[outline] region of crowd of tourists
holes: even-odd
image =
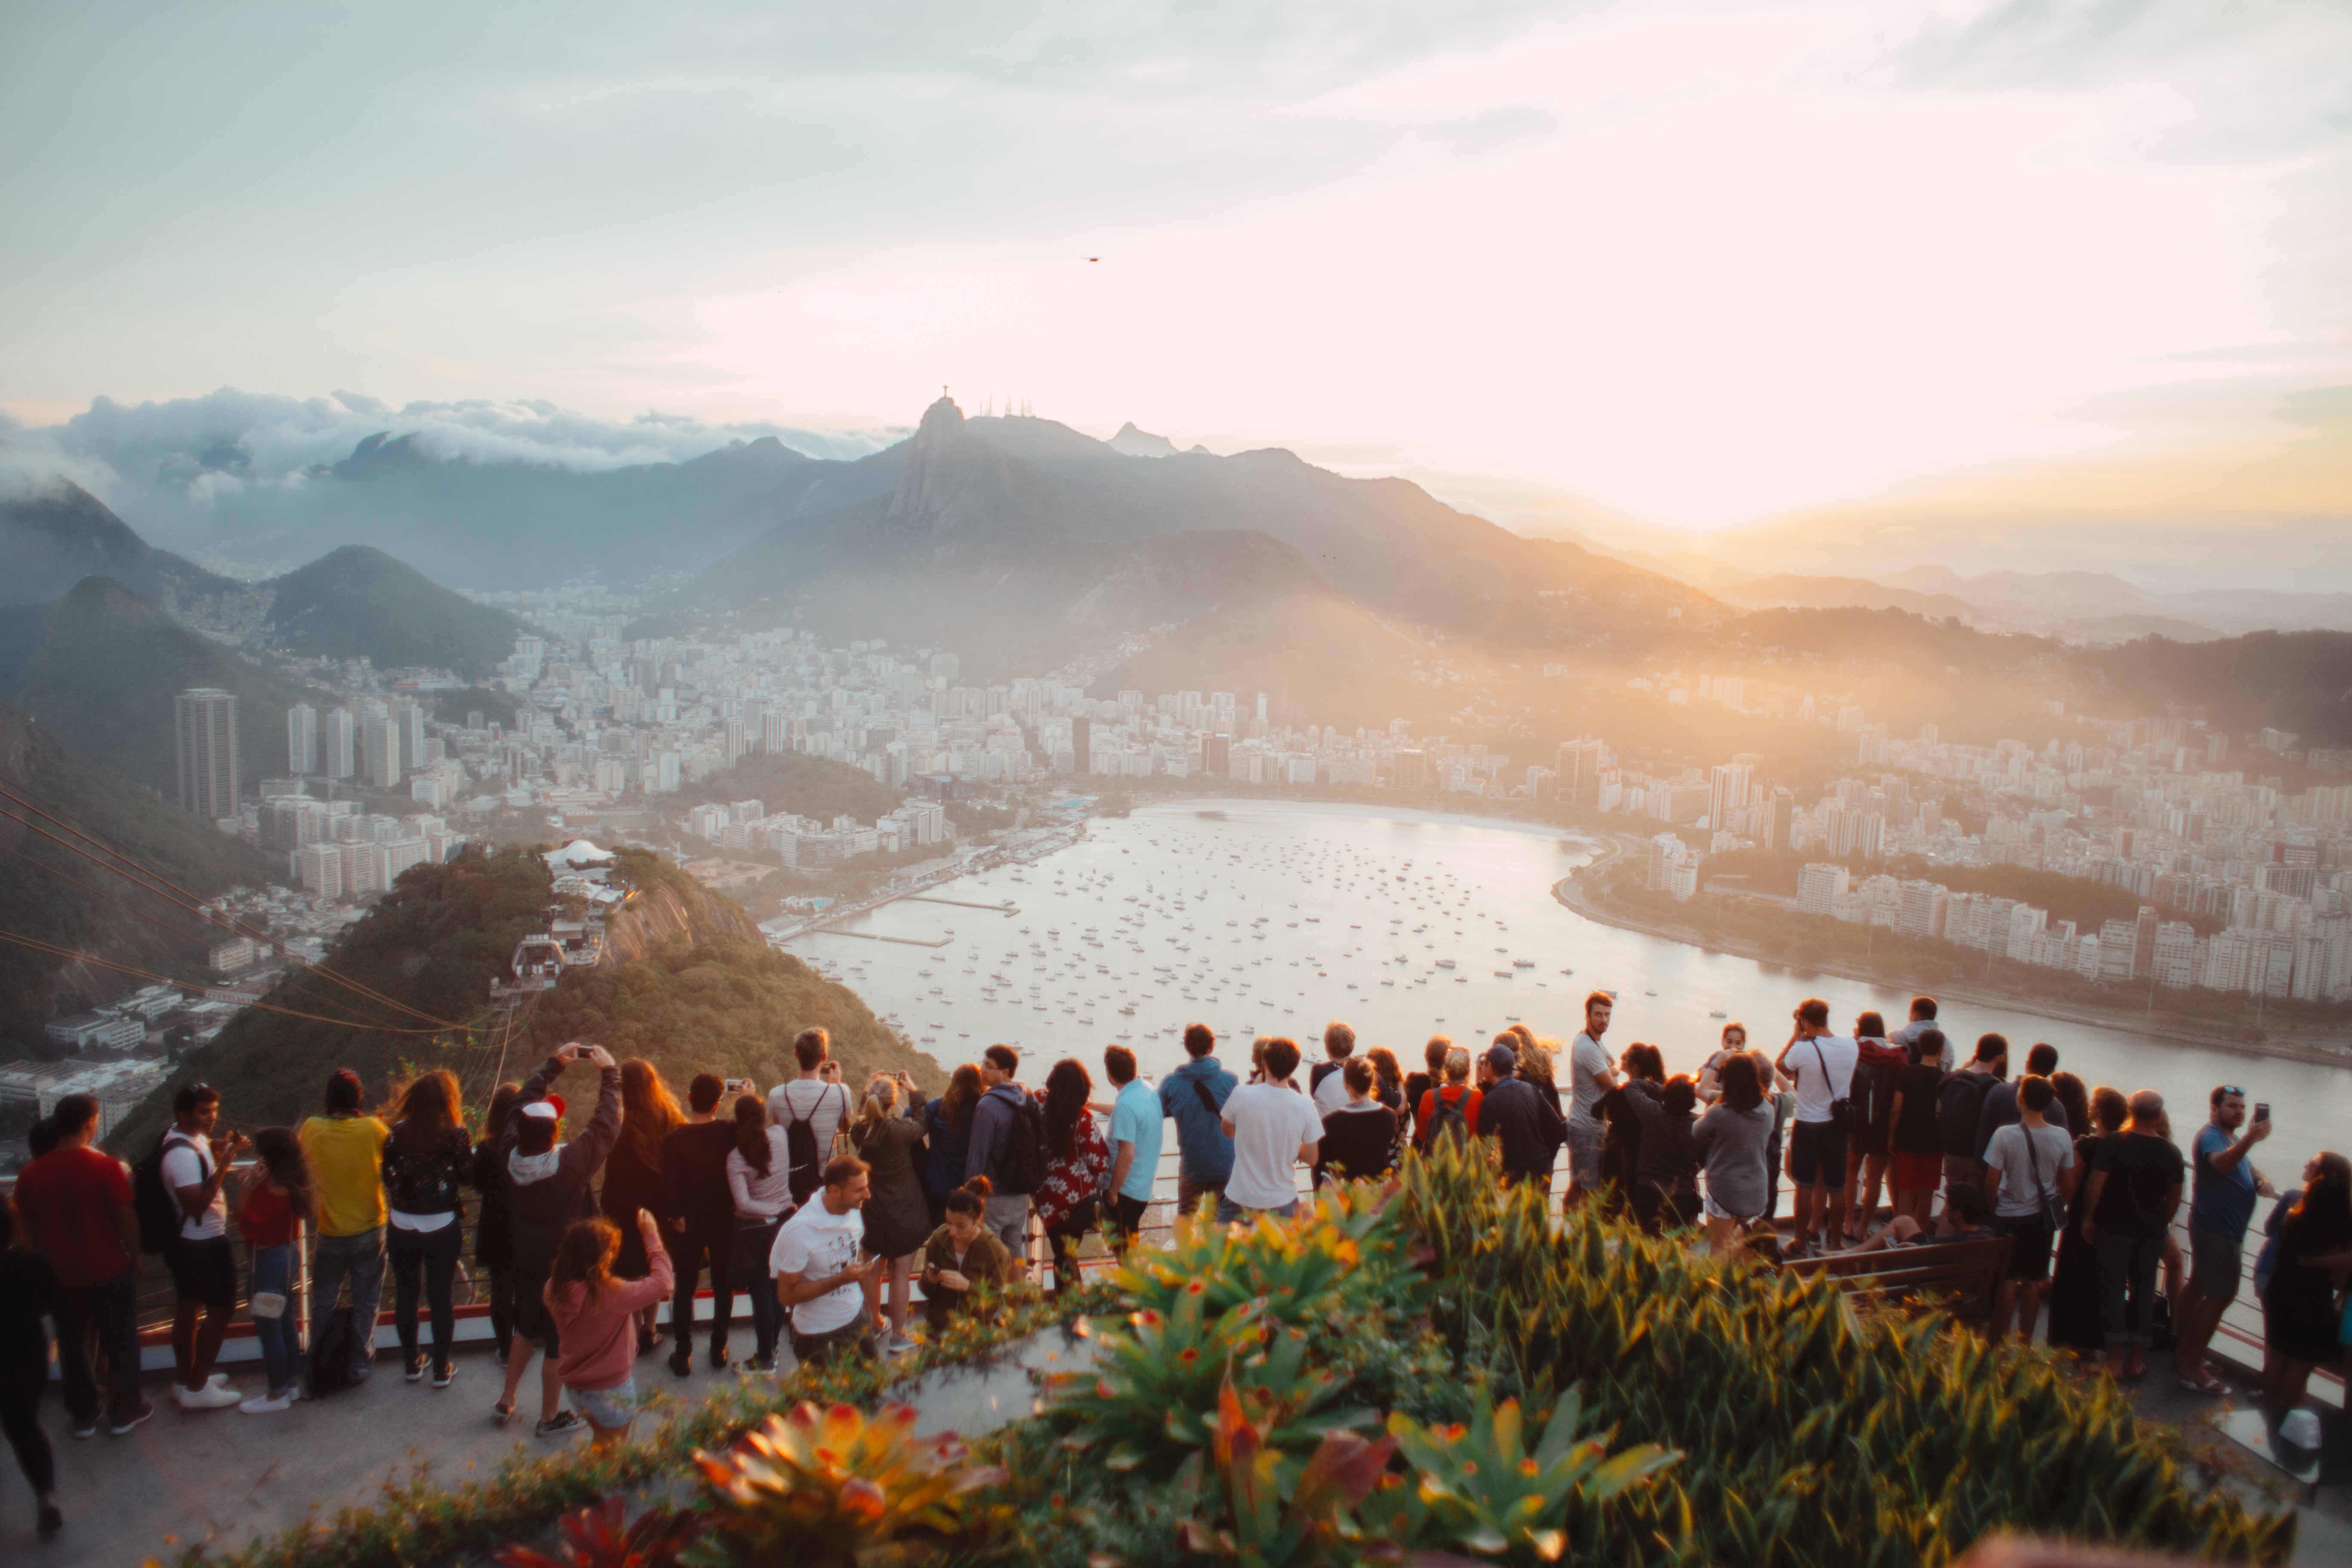
[[[2190,1390],[2222,1392],[2206,1352],[2239,1284],[2257,1198],[2277,1196],[2252,1273],[2265,1319],[2264,1402],[2294,1407],[2315,1368],[2338,1359],[2352,1259],[2352,1164],[2323,1152],[2280,1194],[2252,1159],[2272,1123],[2235,1086],[2218,1086],[2183,1157],[2160,1095],[2084,1086],[2047,1043],[2030,1047],[2012,1079],[2009,1041],[1986,1033],[1963,1055],[1921,996],[1899,1028],[1865,1011],[1841,1031],[1820,999],[1801,1002],[1777,1053],[1732,1022],[1696,1070],[1672,1073],[1657,1045],[1607,1046],[1614,1001],[1596,991],[1565,1046],[1517,1025],[1479,1047],[1433,1037],[1414,1070],[1333,1022],[1313,1063],[1290,1038],[1255,1039],[1244,1073],[1223,1067],[1208,1026],[1184,1030],[1185,1060],[1154,1086],[1123,1045],[1101,1052],[1102,1093],[1087,1064],[1064,1058],[1030,1089],[1014,1048],[992,1045],[929,1098],[905,1074],[874,1073],[854,1089],[816,1027],[792,1041],[792,1076],[768,1089],[701,1072],[680,1104],[653,1065],[575,1043],[491,1094],[475,1131],[449,1072],[424,1072],[372,1110],[359,1075],[338,1070],[302,1124],[222,1133],[220,1095],[200,1082],[175,1092],[173,1127],[131,1168],[95,1149],[96,1102],[70,1095],[38,1126],[0,1237],[0,1422],[39,1499],[41,1530],[59,1527],[52,1454],[36,1416],[52,1352],[73,1434],[130,1434],[154,1411],[140,1390],[136,1293],[152,1256],[173,1282],[172,1400],[185,1410],[270,1415],[371,1378],[386,1268],[402,1374],[438,1391],[457,1379],[455,1288],[473,1204],[473,1260],[503,1382],[490,1416],[608,1446],[627,1435],[639,1402],[637,1362],[659,1350],[667,1302],[669,1371],[689,1376],[698,1336],[712,1370],[728,1367],[736,1295],[750,1300],[750,1376],[838,1354],[896,1355],[1021,1291],[1073,1289],[1090,1237],[1132,1245],[1154,1200],[1167,1122],[1176,1127],[1176,1207],[1227,1223],[1296,1213],[1301,1186],[1385,1179],[1412,1149],[1475,1152],[1503,1184],[1554,1191],[1565,1154],[1565,1205],[1600,1205],[1647,1230],[1773,1261],[2005,1238],[1990,1332],[2069,1347],[2137,1379],[2168,1307],[2176,1375]],[[241,1294],[230,1226],[247,1244],[243,1298],[260,1354],[261,1386],[238,1390],[215,1364]],[[2186,1255],[2172,1224],[2188,1192]],[[1777,1225],[1785,1180],[1793,1226]]]

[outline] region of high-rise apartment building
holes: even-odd
[[[1828,863],[1809,863],[1801,869],[1798,889],[1798,909],[1802,914],[1831,915],[1833,900],[1848,892],[1851,873],[1842,865]]]
[[[1708,825],[1714,830],[1734,830],[1734,815],[1745,810],[1749,794],[1752,766],[1741,763],[1717,764],[1711,771],[1709,787]]]
[[[355,752],[355,722],[349,709],[338,708],[329,710],[321,716],[320,737],[323,771],[330,781],[352,777],[356,771]]]
[[[288,718],[289,747],[289,773],[299,777],[319,772],[319,736],[317,710],[308,703],[299,703],[289,709]]]
[[[1599,739],[1581,737],[1562,743],[1556,753],[1554,787],[1557,798],[1570,805],[1590,806],[1598,805],[1599,780],[1605,748]]]
[[[371,787],[385,789],[396,786],[401,776],[402,727],[397,718],[389,713],[368,715],[360,725],[362,778]]]
[[[236,816],[239,793],[236,699],[232,693],[217,689],[196,689],[182,692],[175,700],[175,731],[179,805],[193,814],[214,822]]]

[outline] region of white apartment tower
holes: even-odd
[[[289,772],[298,777],[317,773],[319,770],[319,732],[317,710],[308,703],[298,703],[289,709],[288,718],[289,747]]]
[[[320,737],[323,771],[330,781],[352,777],[355,772],[355,726],[352,715],[348,709],[335,708],[323,714]]]

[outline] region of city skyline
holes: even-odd
[[[2159,586],[2187,583],[2226,534],[2233,585],[2352,586],[2347,239],[2332,201],[2352,142],[2327,105],[2352,54],[2352,23],[2338,7],[1821,4],[1470,10],[1436,24],[1402,14],[1139,13],[1078,31],[942,12],[908,19],[627,18],[562,37],[527,16],[467,22],[471,52],[341,49],[343,20],[256,11],[216,31],[161,14],[123,48],[99,49],[74,14],[16,19],[16,141],[54,149],[31,173],[29,241],[0,267],[0,302],[19,351],[0,381],[17,468],[92,402],[202,397],[225,385],[347,403],[353,425],[420,400],[505,408],[507,449],[607,464],[633,434],[644,450],[772,427],[857,450],[891,437],[941,382],[1107,436],[1125,420],[1219,452],[1276,444],[1348,473],[1399,473],[1512,526],[1867,574],[1915,564],[2099,567]],[[153,134],[200,80],[212,135],[184,152]],[[100,107],[104,133],[53,145],[57,95]],[[185,159],[243,155],[240,198],[216,203]],[[309,47],[370,63],[320,76],[279,67]],[[159,243],[181,259],[172,289],[135,286]]]

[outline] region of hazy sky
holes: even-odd
[[[1125,420],[1218,450],[1277,444],[1350,472],[1402,472],[1494,514],[1829,570],[2102,564],[2150,579],[2352,588],[2352,5],[2344,0],[1443,4],[666,5],[127,5],[96,3],[0,12],[0,128],[7,153],[7,242],[0,250],[0,408],[39,426],[89,406],[212,393],[547,401],[584,414],[856,433],[909,423],[943,383],[967,405],[1006,394],[1098,436]]]

